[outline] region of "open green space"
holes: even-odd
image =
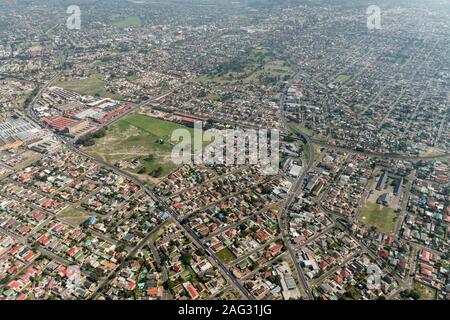
[[[139,27],[143,24],[142,23],[141,19],[137,16],[129,16],[125,18],[121,18],[119,17],[115,19],[114,18],[113,25],[120,28]]]
[[[222,299],[225,300],[239,300],[240,296],[238,293],[237,293],[232,289],[230,290],[229,290],[222,295]]]
[[[361,218],[361,222],[368,226],[372,227],[376,227],[379,231],[383,233],[388,234],[392,233],[394,230],[396,219],[396,215],[393,209],[385,207],[381,205],[374,203],[367,203],[367,204],[363,211]]]
[[[61,211],[58,215],[61,218],[72,224],[76,225],[80,225],[91,217],[90,216],[89,214],[83,211],[77,209],[71,206],[70,206],[65,209]]]
[[[309,163],[310,155],[311,157],[310,150],[310,149],[308,145],[307,144],[303,144],[303,149],[305,156],[306,161]]]
[[[222,261],[227,264],[233,261],[237,258],[229,248],[225,248],[218,252],[217,253],[217,257]]]
[[[102,97],[111,98],[121,100],[121,96],[108,92],[105,88],[105,84],[98,73],[92,72],[87,78],[81,79],[75,79],[67,81],[56,81],[53,85],[63,88],[67,90],[73,91],[83,95],[88,95]]]
[[[146,180],[151,183],[156,183],[155,179],[161,178],[167,175],[178,167],[171,161],[171,155],[173,148],[177,143],[171,141],[171,137],[174,130],[181,129],[186,129],[190,132],[192,139],[194,136],[194,130],[175,123],[161,120],[139,114],[132,114],[109,127],[104,137],[95,140],[95,144],[85,149],[92,155],[114,165],[121,161],[126,161],[133,165],[126,169],[127,171],[147,178]]]
[[[418,282],[414,282],[414,290],[419,294],[420,298],[420,300],[436,300],[437,294],[437,290],[433,288]]]
[[[341,83],[345,82],[349,80],[350,76],[349,76],[345,74],[341,74],[336,78],[336,82],[340,82]]]
[[[237,82],[248,83],[255,83],[263,85],[276,85],[290,78],[295,72],[287,62],[277,59],[274,55],[268,48],[261,47],[257,47],[244,52],[230,61],[219,66],[216,71],[211,74],[202,76],[197,79],[202,83],[211,82],[221,85],[229,84],[233,84]]]
[[[208,96],[207,94],[207,99],[214,101],[219,101],[221,98],[221,96],[216,94],[209,94]]]
[[[326,142],[327,138],[323,135],[319,133],[315,133],[313,130],[308,128],[302,123],[297,122],[293,121],[289,121],[286,129],[291,133],[295,135],[296,137],[298,131],[302,132],[306,136]]]
[[[299,130],[305,135],[309,137],[310,137],[314,136],[314,132],[310,129],[304,126],[304,124],[300,124],[302,123],[296,125]]]
[[[24,92],[22,96],[21,96],[17,99],[17,103],[20,105],[23,105],[33,93],[33,90],[28,90],[24,91]]]

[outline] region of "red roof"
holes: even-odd
[[[35,254],[32,252],[30,252],[26,254],[24,258],[24,260],[28,262],[32,260],[34,258]]]
[[[147,294],[150,296],[156,296],[160,293],[159,292],[158,288],[151,288],[147,290]]]
[[[184,122],[193,123],[197,120],[191,118],[185,117],[183,118],[181,118],[180,121]]]
[[[27,297],[28,296],[23,293],[21,293],[17,298],[16,300],[21,301],[26,299]]]
[[[10,288],[15,289],[19,288],[21,285],[22,284],[18,281],[11,281],[8,285]]]
[[[196,288],[191,284],[187,287],[188,292],[192,299],[195,299],[199,297],[199,294]]]
[[[50,242],[48,238],[44,235],[42,235],[39,239],[38,237],[38,242],[45,246],[46,245]]]
[[[17,245],[16,247],[15,245],[15,247],[11,249],[9,253],[12,255],[16,254],[20,249],[21,247]]]
[[[283,246],[280,244],[275,245],[271,250],[270,250],[273,256],[274,255],[275,255],[279,253],[279,251],[280,253]]]
[[[423,261],[428,262],[430,259],[430,252],[424,250],[422,253],[421,258]]]
[[[197,120],[207,121],[209,120],[208,118],[196,116],[182,113],[177,112],[173,113],[178,116],[192,119]]]
[[[52,119],[50,119],[44,118],[44,122],[54,129],[58,131],[62,131],[79,123],[79,121],[77,120],[72,119],[60,116],[58,116]]]

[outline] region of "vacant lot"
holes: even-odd
[[[375,227],[381,232],[388,234],[393,233],[395,225],[396,215],[393,209],[387,208],[378,204],[369,202],[364,209],[362,215],[361,220],[364,224],[368,226]]]
[[[135,163],[134,167],[127,168],[128,171],[139,176],[150,183],[158,183],[157,179],[166,176],[177,167],[171,160],[171,155],[174,145],[171,141],[172,132],[178,128],[189,129],[193,138],[193,129],[182,126],[174,123],[161,120],[138,114],[133,114],[112,125],[107,131],[106,136],[97,140],[94,146],[88,147],[86,150],[91,154],[113,165],[117,165],[119,161],[125,161],[130,163]]]
[[[225,248],[218,252],[217,253],[217,257],[222,261],[227,264],[233,261],[237,258],[229,248]]]
[[[13,168],[16,170],[20,170],[26,167],[39,160],[43,157],[42,154],[29,150],[28,150],[20,154],[21,158],[21,161],[17,162],[14,166]]]
[[[58,214],[59,217],[65,220],[71,224],[77,225],[81,225],[84,222],[90,218],[90,215],[86,213],[71,206],[69,206]]]
[[[415,282],[414,284],[414,288],[420,296],[421,301],[422,300],[435,300],[436,298],[437,293],[436,289],[430,287],[418,282]]]

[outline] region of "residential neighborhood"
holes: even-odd
[[[224,1],[217,0],[165,1],[92,0],[78,1],[72,14],[64,0],[0,1],[0,300],[94,300],[199,301],[232,300],[248,301],[329,300],[450,300],[450,58],[450,6],[448,0],[380,0],[375,3],[354,0]],[[379,25],[372,25],[369,8],[380,11]]]

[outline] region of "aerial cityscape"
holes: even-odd
[[[450,0],[0,0],[0,300],[450,300]]]

